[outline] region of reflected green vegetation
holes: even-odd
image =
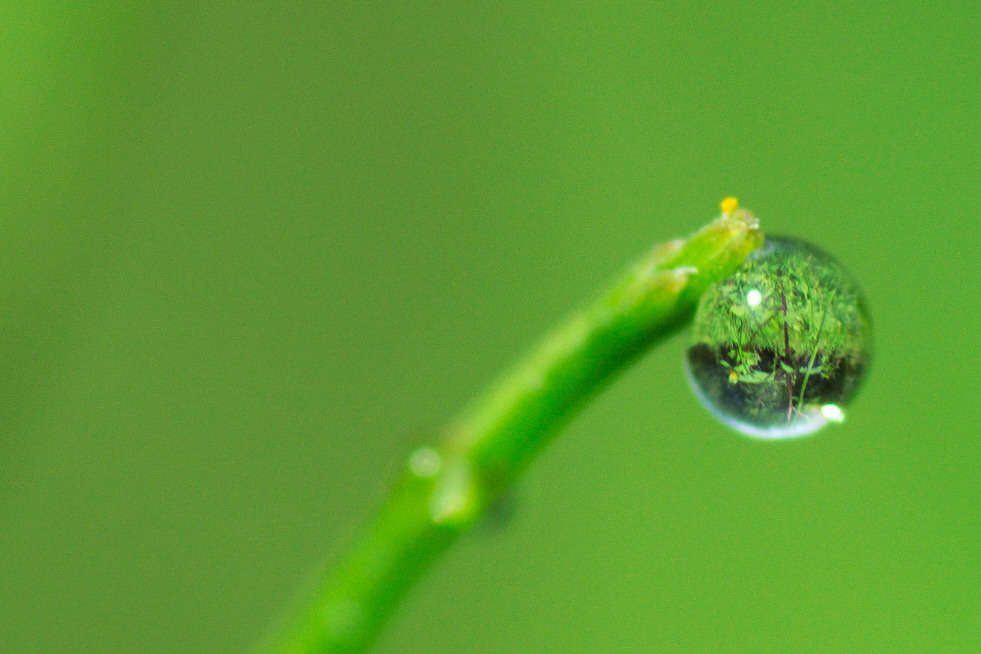
[[[866,370],[870,354],[871,328],[865,301],[858,286],[844,268],[828,254],[807,242],[786,238],[768,238],[762,249],[752,255],[735,273],[712,287],[701,300],[692,330],[692,341],[686,357],[690,378],[697,393],[716,415],[739,430],[759,437],[783,437],[812,433],[830,420],[841,420],[841,409],[853,397]]]

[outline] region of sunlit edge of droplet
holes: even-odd
[[[809,411],[805,417],[799,416],[788,426],[762,428],[724,416],[709,408],[712,413],[724,423],[739,432],[754,439],[775,441],[796,439],[814,434],[828,424],[829,420],[816,410]]]
[[[820,408],[811,408],[806,411],[807,419],[802,419],[799,415],[790,426],[761,428],[735,419],[719,412],[703,393],[695,381],[690,368],[688,357],[684,355],[683,360],[686,375],[689,385],[704,407],[714,416],[722,422],[736,431],[751,438],[771,441],[796,439],[813,434],[828,424],[830,420]]]

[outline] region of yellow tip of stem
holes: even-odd
[[[728,197],[720,202],[721,211],[724,215],[728,215],[734,212],[738,207],[738,202],[737,198],[733,197]]]

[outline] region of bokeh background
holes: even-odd
[[[534,464],[507,523],[482,527],[455,547],[413,594],[386,632],[378,652],[981,652],[979,357],[979,15],[970,3],[742,3],[146,2],[9,0],[0,17],[0,650],[20,653],[245,652],[263,636],[311,569],[340,546],[380,499],[401,458],[547,328],[653,242],[687,234],[716,214],[718,200],[732,193],[760,216],[765,230],[804,237],[835,253],[864,285],[877,327],[874,366],[844,425],[807,439],[778,444],[747,440],[719,425],[692,397],[681,372],[682,337],[649,355],[599,398]]]

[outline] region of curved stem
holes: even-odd
[[[324,574],[288,627],[264,652],[280,654],[349,653],[365,651],[374,642],[384,622],[408,590],[434,560],[466,527],[470,526],[531,461],[558,428],[599,389],[641,353],[690,321],[699,297],[711,283],[731,273],[763,240],[755,218],[730,200],[723,203],[723,214],[687,240],[672,241],[656,247],[631,267],[598,299],[560,325],[448,426],[438,444],[419,448],[410,455],[406,468],[383,506],[335,567]]]

